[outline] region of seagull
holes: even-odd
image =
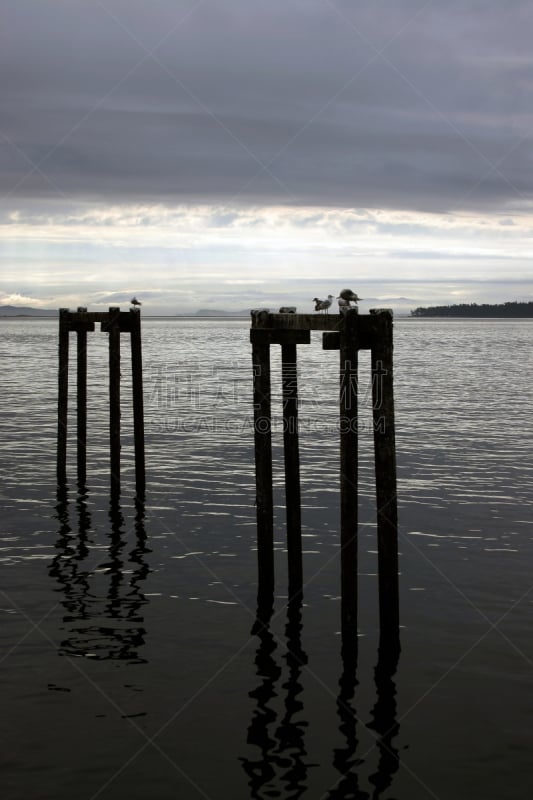
[[[143,304],[134,296],[130,301],[133,306],[140,306]]]
[[[328,314],[328,310],[331,305],[334,298],[333,295],[328,295],[327,300],[322,300],[318,298],[313,298],[313,302],[315,302],[315,311],[323,311]]]
[[[339,308],[339,312],[342,314],[346,312],[350,306],[349,301],[339,296],[337,299]]]
[[[360,299],[356,293],[349,289],[343,289],[337,299],[339,307],[339,311],[344,314],[351,306],[352,301],[353,303],[357,304]]]

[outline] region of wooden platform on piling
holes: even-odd
[[[110,307],[109,311],[103,312],[89,312],[83,309],[75,311],[63,308],[59,309],[60,321],[66,326],[69,331],[87,330],[90,331],[95,331],[95,323],[101,323],[101,331],[107,331],[111,323],[118,324],[121,333],[130,332],[136,326],[138,317],[140,313],[139,309],[133,308],[126,312],[122,312],[119,308]]]
[[[272,338],[272,343],[276,343],[275,331],[285,334],[291,331],[295,332],[320,331],[324,333],[323,340],[323,349],[332,350],[339,349],[340,333],[345,315],[337,314],[286,314],[272,313],[262,310],[252,310],[251,315],[252,320],[251,331],[259,330],[269,332]],[[384,316],[392,318],[392,312],[388,309],[380,309],[372,310],[368,315],[358,314],[356,308],[351,311],[356,311],[357,321],[358,349],[370,350],[382,332]]]
[[[322,331],[322,349],[340,352],[339,388],[340,518],[341,572],[341,611],[343,633],[357,631],[357,560],[358,496],[358,351],[371,350],[375,467],[376,483],[380,626],[383,633],[396,635],[399,628],[396,471],[393,381],[393,317],[390,309],[374,309],[367,315],[359,314],[355,307],[342,314],[322,314],[272,313],[265,309],[252,310],[250,335],[254,374],[254,424],[259,583],[258,598],[260,604],[273,593],[274,588],[271,400],[270,346],[280,345],[282,350],[282,371],[287,539],[289,578],[289,598],[302,594],[303,588],[298,428],[297,345],[311,343],[311,331]]]
[[[110,480],[112,497],[120,493],[120,376],[120,334],[129,332],[131,343],[132,389],[134,427],[135,473],[137,497],[143,497],[145,488],[144,423],[140,311],[137,307],[122,313],[119,307],[111,307],[105,312],[88,312],[86,308],[80,307],[75,311],[63,308],[59,310],[58,424],[57,445],[57,481],[59,486],[66,484],[69,351],[69,333],[74,332],[77,336],[77,475],[80,487],[86,483],[87,419],[87,333],[95,330],[95,325],[99,322],[102,331],[109,334],[109,392]]]

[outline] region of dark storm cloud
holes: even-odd
[[[316,0],[194,2],[123,0],[5,2],[0,64],[3,80],[0,133],[1,190],[9,199],[57,195],[87,199],[240,202],[408,208],[434,210],[513,207],[532,197],[529,136],[533,123],[529,110],[533,70],[531,47],[533,9],[530,3],[400,0],[393,3]]]

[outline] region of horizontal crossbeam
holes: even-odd
[[[304,334],[314,330],[323,332],[323,350],[339,350],[340,344],[340,331],[342,327],[344,316],[340,314],[287,314],[271,313],[266,310],[251,311],[252,325],[250,332],[251,341],[261,341],[265,343],[309,343],[309,339],[298,338],[298,334]],[[357,349],[371,349],[379,338],[383,335],[383,327],[385,323],[393,314],[387,309],[371,310],[369,315],[357,314],[356,319],[357,341]],[[263,339],[253,338],[262,335]]]
[[[287,344],[310,344],[310,330],[259,329],[253,327],[250,331],[250,339],[251,343],[264,344],[278,344],[282,345]]]
[[[95,323],[101,323],[101,331],[108,331],[110,325],[118,322],[120,331],[124,333],[131,332],[135,324],[136,316],[140,313],[138,309],[131,309],[125,312],[121,312],[119,308],[111,309],[106,312],[71,311],[68,309],[60,309],[59,311],[61,324],[66,326],[69,331],[77,331],[82,330],[91,331],[95,331]]]

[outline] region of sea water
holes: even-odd
[[[302,608],[288,612],[278,347],[273,349],[276,598],[269,627],[254,629],[257,584],[251,362],[247,320],[143,319],[147,492],[144,506],[135,501],[129,351],[126,335],[122,347],[122,492],[119,505],[109,503],[109,478],[106,334],[89,333],[88,486],[78,491],[75,480],[75,360],[71,360],[67,493],[56,494],[57,320],[0,320],[0,360],[2,372],[0,460],[2,496],[0,622],[2,686],[2,796],[7,800],[126,798],[354,798],[472,800],[529,798],[532,786],[533,646],[530,633],[533,610],[533,483],[532,322],[523,320],[399,320],[395,322],[395,380],[400,534],[401,652],[398,658],[379,651],[375,513],[368,353],[360,353],[359,623],[357,659],[341,653],[337,410],[338,354],[321,350],[320,333],[299,349],[304,596]]]

